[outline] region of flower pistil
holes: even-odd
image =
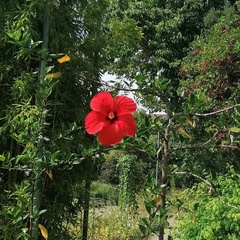
[[[115,113],[111,111],[110,113],[109,111],[108,117],[111,121],[112,120],[115,118]]]

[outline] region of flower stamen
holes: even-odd
[[[113,112],[109,112],[108,117],[111,121],[112,120],[115,118],[115,113]]]

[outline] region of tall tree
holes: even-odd
[[[172,0],[165,1],[128,1],[129,4],[121,5],[121,1],[113,1],[112,5],[113,11],[113,18],[116,18],[123,22],[129,19],[135,22],[142,32],[142,38],[133,44],[124,44],[121,38],[119,39],[118,52],[116,59],[112,67],[113,71],[118,74],[123,75],[131,80],[136,78],[136,83],[142,91],[143,104],[159,110],[159,100],[153,95],[164,98],[171,99],[172,107],[176,112],[179,99],[176,92],[180,80],[179,71],[181,60],[187,53],[189,45],[194,39],[204,28],[203,22],[204,17],[208,10],[212,8],[221,9],[224,5],[224,1],[194,1],[190,0],[180,2]],[[129,31],[126,27],[125,30],[133,34],[133,28]],[[131,39],[135,39],[134,34]]]
[[[201,126],[208,132],[198,117],[206,115],[197,114],[205,110],[212,113],[206,116],[211,116],[217,114],[218,112],[213,113],[210,101],[206,104],[207,108],[203,109],[201,104],[205,102],[204,95],[204,91],[197,95],[189,93],[190,98],[185,98],[182,87],[183,81],[183,76],[181,75],[183,58],[188,55],[189,49],[192,41],[199,37],[201,33],[207,34],[211,27],[218,19],[225,5],[225,1],[185,1],[179,2],[172,0],[164,1],[131,1],[120,7],[121,1],[113,1],[114,16],[123,22],[127,19],[132,19],[142,34],[142,38],[133,44],[126,43],[119,37],[118,53],[111,69],[115,73],[123,76],[137,84],[139,95],[143,99],[142,103],[153,111],[158,111],[162,109],[166,112],[166,118],[160,121],[161,145],[158,150],[162,152],[161,200],[159,239],[162,240],[164,235],[164,226],[166,223],[166,190],[168,175],[168,165],[172,154],[182,150],[190,149],[194,150],[205,148],[210,149],[212,145],[215,149],[220,148],[211,141],[211,137],[206,135],[207,141],[200,144],[196,144],[196,138],[193,139],[186,129],[199,134]],[[217,15],[207,24],[206,18],[209,12],[213,12]],[[188,82],[194,81],[194,74]],[[215,103],[218,104],[218,110],[221,105],[219,101]],[[197,99],[201,94],[201,103]],[[198,131],[194,131],[196,122]],[[217,121],[220,125],[219,118],[212,121]],[[142,232],[147,232],[145,227]],[[216,44],[216,38],[214,44]]]

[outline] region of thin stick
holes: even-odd
[[[204,145],[187,146],[185,146],[174,148],[169,151],[170,153],[181,150],[193,150],[202,149],[200,148],[204,149],[208,149],[210,147],[207,145],[203,144]],[[232,145],[218,145],[214,147],[217,148],[227,148],[235,150],[239,149],[239,147]]]
[[[240,104],[237,104],[223,109],[221,109],[217,111],[208,113],[198,114],[199,113],[193,114],[193,116],[204,117],[213,115],[221,113],[225,111],[230,110],[236,107],[240,107]]]
[[[203,178],[191,172],[174,172],[177,174],[185,174],[193,176],[198,179],[199,179],[207,185],[213,190],[215,190],[212,184]],[[218,200],[227,206],[235,209],[240,210],[240,207],[230,204],[222,199],[219,195],[215,196],[219,199]]]
[[[184,174],[194,176],[194,177],[199,179],[209,186],[213,188],[213,185],[209,182],[207,181],[203,178],[191,172],[174,172],[177,174]]]

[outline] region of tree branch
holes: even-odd
[[[197,114],[193,114],[193,116],[204,117],[213,115],[221,113],[228,110],[232,109],[236,107],[240,107],[240,104],[237,104],[223,109],[218,110],[214,112],[200,114],[196,113]]]
[[[171,149],[169,152],[170,153],[181,150],[196,150],[200,148],[201,150],[201,148],[204,149],[208,149],[209,147],[209,145],[205,144],[201,145],[189,146],[184,146]],[[239,149],[239,147],[231,145],[218,145],[213,147],[218,148],[229,148],[235,150]]]
[[[161,98],[165,105],[170,106],[171,104],[169,99],[165,97],[158,91],[154,91],[151,89],[147,89],[131,88],[126,88],[120,87],[116,86],[118,87],[108,84],[107,82],[101,81],[102,86],[106,86],[106,87],[114,89],[118,91],[135,92],[140,92],[148,94],[154,95],[160,98]],[[90,80],[93,82],[98,82],[99,84],[99,82],[93,79]],[[83,79],[86,79],[84,76]],[[118,83],[116,80],[115,82]],[[115,81],[111,81],[113,82]]]
[[[203,178],[191,172],[174,172],[177,174],[185,174],[190,175],[200,180],[210,187],[211,190],[215,190],[213,184],[212,184]],[[220,202],[221,202],[227,206],[235,209],[240,210],[240,207],[230,204],[227,202],[225,202],[217,193],[217,196],[216,196]]]
[[[10,171],[14,170],[19,171],[30,172],[35,170],[36,169],[21,167],[14,167],[0,166],[0,169],[4,169]]]
[[[191,172],[174,172],[177,174],[184,174],[193,176],[198,179],[199,179],[206,184],[212,188],[213,188],[213,185],[209,182],[207,181],[203,178]]]

